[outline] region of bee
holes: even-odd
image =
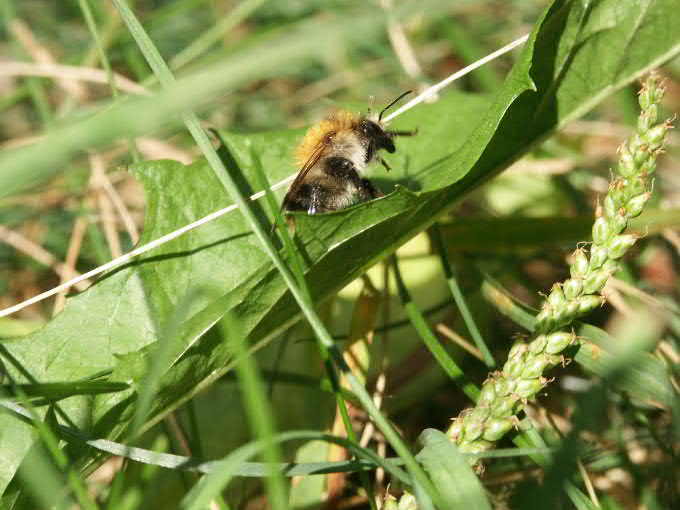
[[[407,91],[383,108],[377,117],[370,114],[370,107],[366,114],[360,115],[344,110],[336,111],[308,130],[296,151],[296,159],[301,167],[297,176],[289,188],[283,200],[281,208],[284,212],[302,211],[313,214],[340,210],[354,203],[357,197],[365,200],[378,198],[384,195],[366,178],[362,177],[368,164],[377,159],[389,172],[390,167],[377,151],[383,149],[390,153],[395,153],[394,137],[415,135],[415,131],[389,131],[381,121],[385,112],[411,91]],[[295,228],[293,218],[288,216],[287,220],[291,230]]]

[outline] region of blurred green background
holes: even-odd
[[[585,118],[575,122],[463,202],[454,214],[442,221],[445,240],[477,324],[497,360],[503,360],[516,325],[501,315],[491,289],[495,284],[532,306],[553,282],[565,277],[565,253],[576,241],[586,238],[597,198],[605,193],[617,148],[636,122],[636,84],[609,98]],[[395,22],[349,50],[340,43],[318,60],[203,103],[198,111],[205,126],[243,133],[303,128],[317,121],[335,104],[363,109],[371,96],[379,106],[407,89],[420,90],[526,33],[548,3],[540,0],[427,2],[420,10],[416,1],[372,2],[372,12],[410,4],[414,12],[403,22]],[[144,192],[125,167],[137,161],[169,158],[189,163],[200,155],[190,136],[181,126],[172,126],[81,153],[69,163],[70,171],[0,201],[0,308],[11,306],[132,249],[143,223]],[[101,58],[78,1],[3,0],[0,33],[0,151],[11,151],[109,104],[112,95]],[[356,351],[372,369],[364,376],[374,388],[382,374],[388,382],[382,407],[411,442],[425,427],[443,428],[467,400],[455,390],[406,320],[394,285],[380,264],[367,273],[377,296],[372,304],[358,299],[367,282],[359,279],[322,307],[322,317],[341,343],[349,333],[352,319],[365,312],[375,315],[379,324],[370,352]],[[266,43],[273,34],[295,30],[299,23],[346,15],[364,2],[295,0],[284,1],[142,0],[128,2],[178,78],[187,76],[224,57]],[[656,353],[674,378],[678,373],[680,234],[680,152],[676,133],[660,163],[651,210],[634,227],[647,235],[607,293],[611,304],[589,320],[608,331],[617,327],[640,306],[665,306],[674,312]],[[672,427],[670,409],[645,401],[632,403],[621,393],[611,399],[611,428],[589,439],[592,448],[583,458],[604,508],[640,508],[658,490],[657,508],[678,503],[677,445],[664,439]],[[235,378],[228,375],[145,435],[146,446],[204,458],[217,459],[253,437],[244,418]],[[268,388],[280,429],[332,429],[335,412],[333,398],[307,381],[286,382],[286,373],[318,380],[324,371],[308,328],[297,326],[257,354],[260,365],[270,375]],[[451,302],[438,257],[426,231],[397,251],[402,273],[414,299],[453,356],[475,377],[482,381],[487,368],[460,345],[470,346],[469,333]],[[119,97],[157,87],[154,76],[111,2],[90,2],[98,36],[114,73],[128,79],[120,85]],[[172,508],[195,480],[191,475],[127,465],[130,508]],[[568,430],[575,399],[593,383],[576,364],[560,370],[560,383],[550,387],[551,398],[532,408],[532,416],[555,440]],[[295,481],[291,495],[292,508],[368,508],[359,493],[357,476],[328,480],[318,477]],[[518,485],[539,475],[525,459],[494,463],[484,480],[499,508],[508,508]],[[0,338],[22,336],[42,325],[63,307],[63,298],[47,300],[0,321]],[[489,94],[498,89],[514,60],[510,53],[456,82],[451,88]],[[236,508],[265,508],[260,484],[250,480],[234,484],[228,496]],[[668,115],[680,110],[680,60],[662,68],[669,89],[663,106]],[[109,460],[87,481],[95,494],[106,495],[122,463]],[[324,445],[309,444],[296,452],[298,461],[327,461],[337,454]],[[59,64],[48,72],[23,63]],[[353,418],[361,423],[366,414],[356,407]]]

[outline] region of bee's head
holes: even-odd
[[[390,109],[396,103],[412,91],[407,91],[398,97],[381,110],[377,117],[370,114],[370,106],[367,116],[362,119],[358,126],[358,130],[367,142],[366,161],[370,161],[380,149],[384,149],[390,153],[394,153],[396,149],[393,140],[394,136],[406,136],[414,134],[416,132],[396,131],[388,131],[382,121],[382,118],[386,111]]]
[[[384,129],[380,123],[370,119],[366,118],[361,121],[359,127],[360,133],[365,137],[369,144],[376,150],[384,149],[390,153],[394,153],[396,149],[392,139],[392,135]]]

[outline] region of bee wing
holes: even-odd
[[[284,209],[289,201],[290,197],[295,194],[300,185],[304,182],[306,176],[309,172],[316,164],[320,159],[327,145],[321,142],[315,149],[299,171],[295,179],[289,188],[282,203],[282,209]]]

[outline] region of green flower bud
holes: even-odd
[[[619,156],[619,160],[617,170],[619,174],[625,177],[629,177],[633,176],[636,172],[637,168],[634,159],[633,155],[629,152],[627,148],[624,148]]]
[[[628,250],[636,241],[638,237],[628,234],[617,236],[610,241],[607,251],[609,258],[613,259],[617,259],[623,256]]]
[[[468,442],[468,441],[459,444],[459,451],[463,453],[477,453],[484,452],[490,450],[494,447],[493,443],[480,438],[479,440],[473,441]]]
[[[546,354],[556,354],[561,352],[575,340],[575,334],[566,332],[558,332],[550,335],[548,338],[547,344],[545,350]]]
[[[585,294],[593,294],[600,291],[605,285],[610,276],[610,273],[602,269],[593,272],[585,279],[583,288]]]
[[[481,405],[485,403],[490,404],[495,400],[496,396],[495,381],[487,381],[482,386],[478,400],[478,405]]]
[[[617,212],[618,208],[610,194],[607,194],[604,200],[603,205],[604,212],[606,217],[610,217],[614,216]]]
[[[592,235],[593,241],[597,244],[605,244],[608,240],[612,234],[610,227],[605,217],[600,217],[595,220],[592,230]]]
[[[628,220],[625,214],[618,214],[618,213],[613,216],[609,218],[610,226],[612,233],[617,234],[621,233],[625,229],[627,225]]]
[[[456,418],[451,424],[448,429],[446,433],[447,437],[453,442],[457,442],[463,432],[463,422],[460,418]]]
[[[535,379],[524,379],[519,381],[516,388],[515,393],[521,397],[527,399],[532,397],[536,395],[543,387],[542,382],[537,378]]]
[[[564,307],[564,316],[571,320],[577,317],[578,311],[578,303],[576,297],[574,300],[570,300]]]
[[[536,322],[535,326],[536,332],[548,331],[554,323],[552,316],[551,309],[545,308],[540,311],[536,317]]]
[[[651,158],[645,162],[642,166],[640,170],[640,174],[643,176],[647,176],[650,175],[655,172],[656,168],[656,160],[655,158]]]
[[[647,111],[642,111],[638,119],[637,128],[638,131],[641,132],[647,131],[655,122],[656,118],[657,118],[658,108],[656,104],[652,104],[645,110]]]
[[[646,161],[653,157],[649,146],[645,144],[646,145],[641,145],[637,151],[633,153],[634,157],[634,161],[636,166],[636,173],[639,173],[639,170]]]
[[[564,322],[570,320],[571,318],[568,312],[566,305],[553,310],[552,317],[554,322],[552,330],[553,329]]]
[[[606,272],[610,275],[611,275],[617,272],[619,268],[619,264],[616,260],[608,259],[603,265],[601,269],[602,270]]]
[[[596,244],[591,247],[590,254],[590,269],[592,270],[600,268],[604,263],[607,259],[607,247],[597,244]]]
[[[583,288],[583,284],[581,279],[576,279],[572,278],[565,281],[563,285],[563,291],[567,299],[571,300],[577,297],[581,294]]]
[[[415,496],[410,493],[406,492],[402,496],[399,501],[398,510],[418,510],[418,505]]]
[[[486,407],[477,406],[473,411],[466,416],[466,420],[471,420],[479,422],[485,421],[489,416],[491,412],[490,408]]]
[[[573,254],[573,260],[570,267],[570,273],[573,278],[585,277],[588,271],[589,267],[589,263],[588,259],[585,254],[584,250],[578,248]]]
[[[550,368],[551,367],[553,367],[561,363],[564,363],[564,357],[558,354],[544,354],[544,357],[548,360]]]
[[[593,310],[601,305],[602,303],[600,296],[594,295],[585,295],[578,298],[579,309],[579,313],[583,315]]]
[[[645,205],[651,196],[651,192],[645,192],[630,199],[625,206],[626,214],[631,218],[637,217],[642,211]]]
[[[529,352],[534,355],[542,353],[544,351],[547,341],[547,335],[538,335],[529,345]]]
[[[633,178],[629,180],[625,189],[626,193],[625,200],[626,204],[631,198],[647,191],[648,185],[648,179],[644,176],[640,175]]]
[[[522,359],[525,355],[527,351],[527,345],[523,341],[519,340],[513,344],[508,354],[508,359],[515,358]]]
[[[562,306],[566,301],[565,297],[560,285],[557,282],[552,288],[551,292],[547,300],[550,306],[554,308],[554,309]]]
[[[640,106],[642,110],[646,110],[655,102],[650,99],[653,99],[653,96],[651,96],[645,86],[640,92],[638,101]]]
[[[483,430],[483,421],[476,420],[470,419],[466,415],[464,422],[464,431],[463,435],[466,441],[473,441],[481,437]]]
[[[514,380],[504,376],[500,378],[495,381],[495,386],[496,392],[498,397],[503,397],[508,395],[514,391],[516,383]]]
[[[506,398],[510,398],[509,402],[511,405],[511,412],[510,416],[517,414],[521,410],[523,409],[523,402],[519,395],[515,394],[514,394]]]
[[[639,103],[642,109],[646,110],[656,103],[659,103],[663,97],[664,93],[664,88],[660,86],[658,77],[653,74],[647,78],[639,95]]]
[[[668,130],[668,126],[665,124],[658,124],[642,134],[642,139],[650,146],[650,150],[657,150],[664,143],[666,134]]]
[[[523,364],[523,360],[519,359],[511,358],[505,364],[503,368],[503,372],[506,377],[513,378],[519,376],[522,370]]]
[[[635,156],[638,151],[643,144],[643,142],[639,134],[634,134],[625,141],[625,147],[627,147],[628,151]]]
[[[628,199],[628,191],[625,185],[626,179],[617,179],[610,187],[609,191],[608,196],[610,196],[617,207],[623,207]]]
[[[544,356],[538,356],[533,358],[525,364],[524,368],[521,375],[522,379],[532,379],[540,376],[549,366],[549,360]]]
[[[512,429],[513,425],[513,421],[509,418],[497,420],[492,420],[489,422],[487,424],[484,431],[483,438],[488,441],[497,441],[501,439],[506,433]]]
[[[491,416],[495,418],[505,418],[511,416],[515,413],[515,405],[519,402],[518,397],[513,395],[509,395],[497,401],[497,403],[492,407],[491,412]]]

